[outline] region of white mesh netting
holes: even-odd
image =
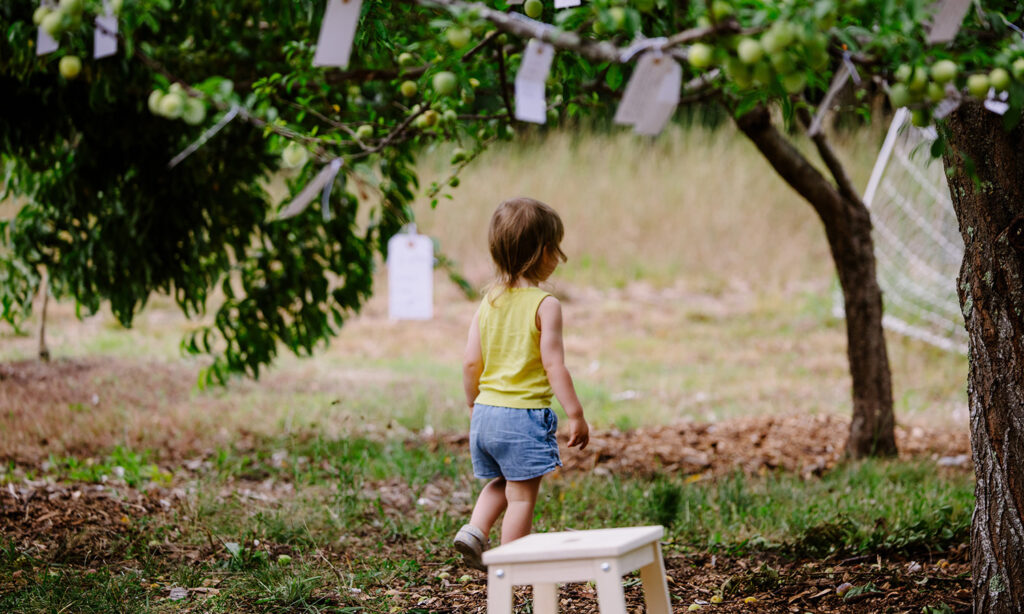
[[[911,126],[907,109],[900,109],[895,115],[864,194],[864,202],[871,209],[879,285],[883,293],[884,312],[883,327],[916,338],[946,350],[967,353],[967,337],[956,291],[956,281],[964,251],[941,160],[931,158],[929,148],[935,137],[934,128],[921,129]],[[837,315],[842,315],[842,295],[837,293]]]

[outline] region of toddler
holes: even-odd
[[[551,207],[531,198],[515,198],[501,203],[492,216],[488,234],[489,246],[499,279],[485,296],[471,322],[465,354],[463,376],[466,399],[471,412],[470,447],[475,477],[490,480],[477,499],[470,521],[459,530],[453,543],[470,567],[485,570],[480,554],[487,549],[491,527],[504,512],[501,530],[502,545],[530,533],[541,478],[561,464],[556,436],[557,418],[550,408],[552,393],[559,400],[569,420],[569,446],[587,447],[590,431],[564,360],[561,305],[557,298],[537,286],[548,279],[566,257],[559,246],[565,232],[561,219]]]

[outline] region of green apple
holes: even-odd
[[[748,65],[756,64],[764,55],[764,50],[759,42],[751,38],[744,38],[739,43],[737,47],[737,53],[741,61]]]
[[[945,91],[943,86],[933,80],[928,85],[926,94],[929,101],[935,103],[940,102],[945,99],[946,96]]]
[[[535,19],[541,16],[543,9],[543,4],[541,0],[526,0],[524,7],[524,11],[527,16]]]
[[[440,117],[436,111],[432,109],[429,109],[421,115],[423,125],[427,127],[434,126],[438,121]]]
[[[1024,57],[1015,59],[1011,66],[1011,71],[1014,78],[1018,80],[1024,80]]]
[[[474,90],[471,88],[466,88],[461,91],[460,97],[461,101],[465,104],[471,104],[475,101],[476,97]]]
[[[407,52],[402,52],[398,57],[398,62],[399,66],[404,67],[408,67],[412,66],[416,64],[416,59],[411,53]]]
[[[159,109],[160,114],[169,119],[176,119],[182,116],[184,108],[184,96],[178,93],[170,92],[167,95],[163,96],[160,102]]]
[[[442,71],[435,74],[432,79],[432,85],[434,90],[440,95],[445,96],[450,95],[455,92],[458,84],[457,76],[453,73],[448,71]]]
[[[65,15],[61,10],[56,10],[50,12],[43,17],[41,21],[40,26],[47,34],[56,39],[62,34],[65,28]]]
[[[476,78],[472,77],[468,79],[468,81],[469,85],[474,88],[479,87],[480,83],[480,81]]]
[[[1011,80],[1010,73],[1004,68],[998,67],[989,72],[990,85],[998,91],[1005,91],[1010,86]]]
[[[782,76],[781,78],[782,84],[787,93],[794,95],[799,94],[805,89],[807,81],[805,73],[801,72],[794,72]]]
[[[592,30],[594,34],[600,36],[606,34],[606,29],[601,19],[596,19],[592,26]]]
[[[33,14],[33,21],[34,25],[39,26],[41,25],[43,20],[51,11],[47,6],[41,6],[36,8]]]
[[[363,141],[369,140],[373,137],[374,131],[373,126],[367,124],[363,124],[356,129],[355,135],[358,140]]]
[[[206,106],[200,99],[190,97],[185,100],[185,102],[182,114],[182,118],[188,125],[199,125],[206,119]]]
[[[753,77],[756,83],[763,85],[769,85],[774,81],[775,73],[770,63],[766,60],[755,64],[753,68]]]
[[[471,39],[472,33],[469,28],[449,28],[446,32],[446,38],[448,42],[453,48],[458,49],[465,47]]]
[[[971,95],[982,99],[986,98],[991,85],[989,76],[984,74],[972,74],[967,79],[967,90]]]
[[[889,97],[891,105],[895,109],[905,107],[911,102],[911,95],[906,85],[902,83],[896,83],[889,87]]]
[[[456,112],[452,109],[446,109],[442,114],[441,119],[442,123],[447,124],[451,124],[457,121],[458,116]]]
[[[400,92],[403,97],[407,98],[411,98],[417,94],[418,88],[417,83],[411,80],[407,80],[402,82],[400,86]]]
[[[84,4],[83,0],[60,0],[59,5],[60,10],[66,12],[70,15],[76,16],[81,14],[84,8]]]
[[[77,56],[73,55],[66,55],[59,60],[59,73],[66,79],[74,79],[80,74],[82,67],[81,59]]]
[[[727,76],[741,89],[748,89],[752,84],[752,77],[750,68],[739,59],[731,56],[726,61],[724,67]]]
[[[287,168],[298,168],[304,166],[308,159],[308,151],[304,146],[296,142],[290,142],[282,152],[282,163]]]
[[[147,101],[147,106],[151,113],[159,115],[160,113],[160,102],[164,96],[164,92],[158,89],[154,89],[149,95]]]
[[[944,84],[952,81],[956,78],[958,71],[958,67],[956,63],[951,60],[943,59],[934,63],[931,68],[931,76],[934,81],[940,84]]]
[[[698,69],[704,69],[711,66],[713,58],[713,48],[707,44],[698,42],[694,44],[689,48],[687,56],[691,66]]]
[[[908,82],[913,75],[914,71],[913,67],[907,64],[903,64],[898,67],[894,75],[897,81],[904,83]]]
[[[624,8],[619,6],[616,6],[609,9],[608,13],[611,20],[614,31],[620,31],[625,27],[626,21],[626,12]]]
[[[779,51],[768,56],[770,62],[778,74],[787,74],[795,72],[797,68],[794,59],[785,51]]]
[[[169,93],[181,95],[185,96],[185,89],[183,85],[178,82],[173,82],[169,87]]]
[[[913,74],[907,84],[910,91],[915,94],[921,94],[925,92],[928,82],[928,73],[924,67],[918,66],[913,68]]]
[[[733,8],[730,3],[723,0],[715,0],[711,6],[711,12],[715,20],[718,21],[725,19],[733,14]]]
[[[123,0],[111,0],[109,4],[110,9],[114,15],[119,15],[123,7]]]
[[[358,85],[352,84],[354,85],[349,85],[347,89],[347,93],[348,97],[352,98],[356,98],[360,97],[362,93],[361,89]]]

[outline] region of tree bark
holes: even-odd
[[[823,175],[776,129],[766,108],[758,107],[735,120],[739,128],[758,148],[780,176],[812,206],[823,223],[844,296],[849,361],[852,378],[853,413],[845,453],[854,458],[895,455],[896,451],[890,369],[882,325],[882,295],[877,281],[871,222],[868,209],[850,187],[836,160],[822,140],[815,143],[836,178],[839,188]]]
[[[968,386],[972,448],[976,477],[976,505],[972,521],[971,551],[974,613],[1024,613],[1024,366],[1024,127],[1006,132],[1002,119],[974,100],[963,105],[950,116],[950,149],[943,162],[954,172],[948,181],[966,251],[958,280],[958,293],[969,339],[969,365]]]

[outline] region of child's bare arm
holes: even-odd
[[[584,417],[583,409],[575,390],[571,376],[564,362],[564,349],[562,331],[562,312],[560,302],[552,295],[542,301],[537,312],[540,325],[540,350],[542,362],[554,393],[566,412],[569,421],[569,447],[579,445],[582,450],[589,441],[589,428]]]
[[[463,381],[467,404],[471,409],[474,405],[475,400],[479,393],[479,381],[483,368],[483,364],[479,324],[479,311],[474,316],[470,326],[467,343],[464,354],[463,375]]]

